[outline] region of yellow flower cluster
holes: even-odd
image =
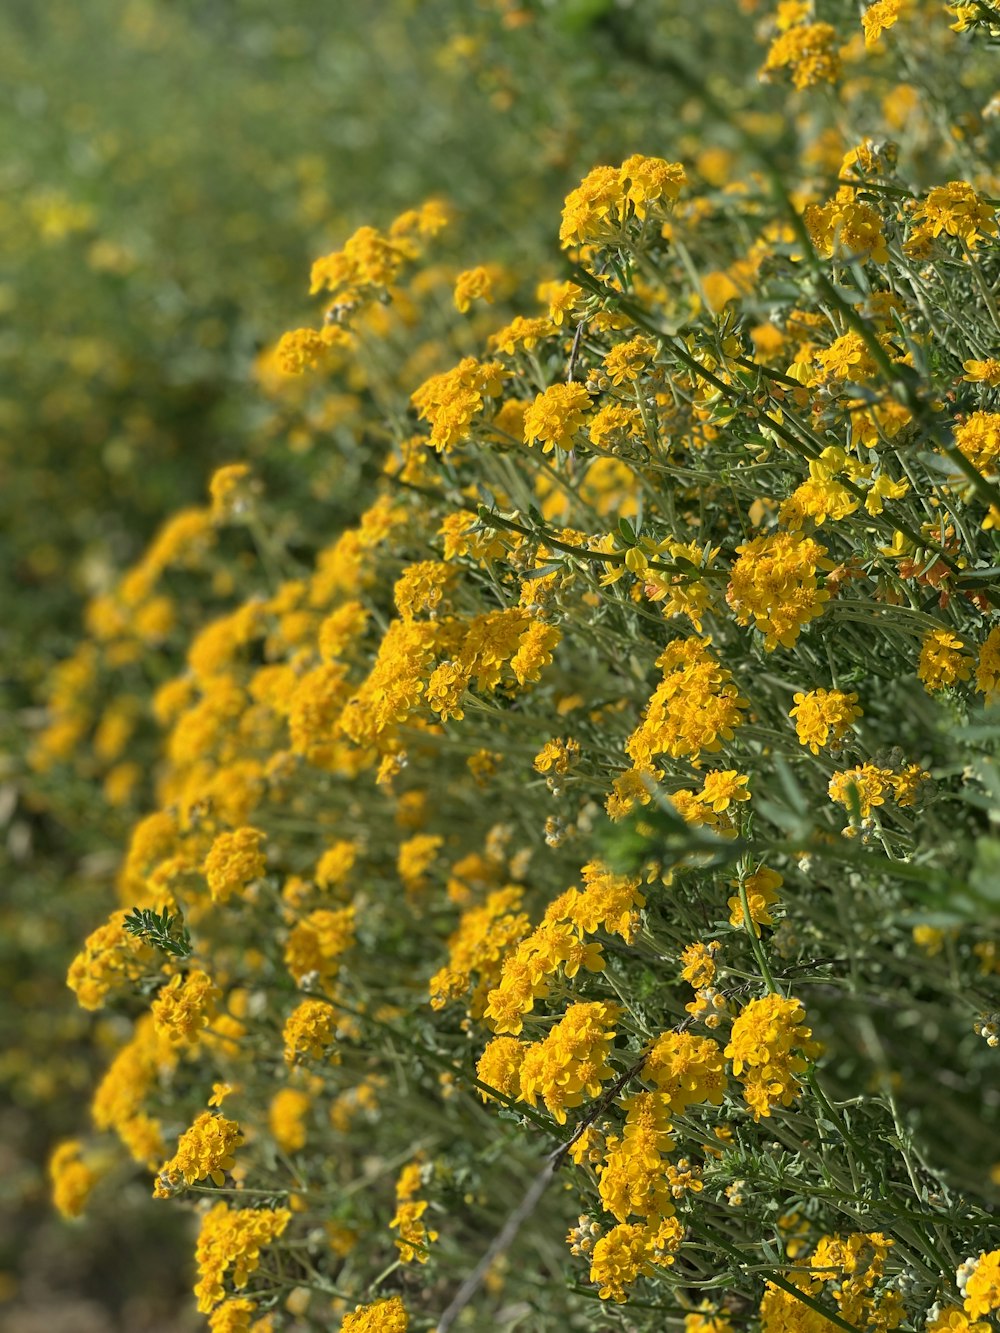
[[[285,1021],[283,1035],[286,1063],[293,1064],[305,1058],[320,1060],[328,1055],[334,1043],[337,1029],[337,1013],[333,1006],[322,1000],[310,999],[304,1001],[295,1008]]]
[[[748,913],[754,935],[759,938],[761,925],[774,925],[770,910],[779,900],[777,891],[783,884],[783,876],[764,865],[741,881],[731,881],[732,886],[742,891],[728,899],[730,910],[730,924],[737,928],[745,927]],[[746,912],[743,897],[744,892],[746,897]]]
[[[266,866],[265,856],[261,849],[265,836],[261,831],[251,827],[243,827],[230,832],[223,832],[215,839],[202,867],[213,901],[226,903],[230,897],[264,874]]]
[[[555,448],[565,451],[572,450],[576,433],[583,427],[591,399],[585,387],[578,384],[555,384],[539,394],[526,413],[524,420],[524,437],[527,444],[542,443],[543,453],[549,453]]]
[[[82,1007],[89,1010],[101,1009],[112,991],[123,989],[142,975],[150,955],[138,938],[130,934],[124,927],[125,911],[120,911],[89,935],[82,949],[70,966],[67,982]]]
[[[615,1076],[607,1061],[615,1035],[614,1026],[620,1012],[617,1006],[603,1002],[571,1004],[543,1040],[528,1045],[521,1063],[519,1099],[534,1107],[540,1098],[557,1123],[565,1124],[568,1110],[583,1104],[585,1094],[592,1098],[600,1094],[602,1084]]]
[[[845,1238],[834,1236],[823,1236],[808,1260],[791,1269],[792,1291],[768,1281],[759,1311],[762,1327],[769,1330],[785,1327],[816,1329],[832,1326],[832,1322],[802,1302],[802,1293],[814,1297],[825,1291],[839,1308],[838,1313],[857,1327],[896,1328],[902,1320],[905,1308],[900,1292],[891,1288],[881,1290],[886,1256],[893,1241],[880,1233],[855,1233]]]
[[[721,666],[708,650],[706,641],[690,638],[671,643],[655,661],[664,677],[650,698],[641,726],[627,740],[626,751],[637,768],[652,770],[654,759],[661,754],[697,760],[703,752],[716,753],[724,741],[730,741],[743,720],[741,715],[746,706],[727,669]]]
[[[855,719],[862,715],[862,711],[857,705],[858,695],[837,690],[819,689],[794,694],[795,707],[790,710],[790,715],[795,721],[796,730],[800,743],[816,754],[824,747],[837,745],[847,734]]]
[[[964,650],[962,639],[949,630],[928,630],[923,638],[918,666],[918,675],[928,692],[932,693],[970,679],[972,672],[973,662]]]
[[[244,1288],[259,1265],[261,1250],[283,1234],[292,1217],[287,1209],[231,1209],[223,1201],[214,1205],[202,1218],[196,1249],[198,1280],[195,1289],[199,1312],[208,1313],[221,1304],[225,1296],[224,1283],[230,1279],[237,1290]]]
[[[636,878],[611,874],[602,864],[594,862],[581,868],[585,889],[570,888],[551,903],[541,924],[528,935],[516,923],[520,937],[515,948],[505,955],[497,983],[486,996],[485,1017],[495,1032],[517,1034],[522,1031],[525,1016],[533,1011],[536,1001],[549,994],[550,980],[560,969],[567,978],[575,977],[581,967],[590,972],[600,972],[605,966],[599,942],[586,943],[585,937],[602,929],[631,943],[638,925],[638,910],[646,903]]]
[[[155,1194],[159,1197],[169,1197],[178,1187],[178,1177],[189,1185],[208,1178],[221,1187],[225,1179],[225,1172],[235,1165],[234,1151],[244,1141],[238,1123],[211,1112],[203,1112],[180,1137],[175,1155],[160,1168]]]
[[[966,1314],[975,1319],[983,1315],[990,1315],[1000,1309],[1000,1250],[980,1253],[964,1283],[964,1307]]]
[[[855,806],[862,820],[870,819],[875,808],[884,805],[886,799],[894,800],[901,808],[914,805],[921,786],[930,780],[930,774],[914,764],[897,771],[867,762],[855,768],[835,773],[829,782],[829,796],[850,811]]]
[[[998,228],[995,206],[990,205],[967,181],[952,181],[945,185],[932,188],[923,201],[916,206],[914,213],[917,223],[910,242],[911,247],[916,247],[925,238],[936,238],[942,234],[957,238],[970,248],[974,248],[983,237],[996,236]]]
[[[221,991],[204,971],[196,969],[186,975],[177,974],[160,990],[150,1009],[157,1032],[170,1040],[180,1042],[196,1042],[215,1014],[217,1001],[221,998]]]
[[[560,230],[560,243],[567,248],[606,239],[633,217],[643,220],[651,213],[667,214],[687,180],[683,165],[656,158],[634,155],[623,162],[618,168],[600,167],[592,171],[566,198]]]
[[[820,1045],[811,1040],[811,1030],[802,1023],[806,1012],[798,1000],[773,994],[749,1003],[734,1020],[725,1055],[732,1060],[733,1073],[742,1080],[744,1097],[755,1119],[769,1116],[774,1107],[791,1105],[802,1089],[798,1076],[807,1070],[810,1061],[820,1053]]]
[[[841,75],[841,63],[836,29],[828,23],[798,22],[776,37],[769,50],[762,71],[762,77],[770,77],[778,71],[788,71],[796,89],[806,89],[822,83],[835,83]]]
[[[66,1219],[78,1218],[83,1212],[91,1192],[98,1178],[94,1170],[82,1157],[83,1144],[78,1140],[66,1140],[57,1145],[50,1156],[48,1168],[52,1191],[52,1200],[59,1213]]]
[[[753,624],[764,636],[764,647],[772,652],[780,645],[788,649],[794,645],[804,625],[822,614],[831,593],[818,585],[818,571],[833,569],[833,563],[827,559],[827,549],[811,538],[789,532],[758,537],[737,547],[739,558],[733,566],[726,597],[740,624]]]
[[[312,1105],[312,1100],[307,1092],[297,1088],[283,1087],[277,1091],[271,1101],[268,1111],[268,1126],[275,1141],[284,1152],[291,1153],[299,1151],[306,1145],[308,1132],[306,1118]]]
[[[428,1201],[416,1197],[422,1183],[421,1163],[417,1161],[407,1165],[400,1174],[396,1184],[396,1212],[389,1225],[391,1229],[398,1232],[396,1243],[402,1263],[426,1263],[428,1259],[428,1247],[438,1239],[438,1232],[427,1228],[422,1219],[428,1208]]]
[[[409,1322],[402,1300],[398,1295],[387,1299],[377,1301],[372,1304],[357,1306],[354,1311],[346,1315],[340,1327],[340,1333],[407,1333]]]
[[[464,442],[474,419],[484,410],[487,400],[499,397],[505,370],[499,363],[481,363],[467,356],[453,370],[432,377],[413,393],[412,400],[421,418],[431,424],[430,445],[439,452],[449,451]]]

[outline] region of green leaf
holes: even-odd
[[[565,32],[576,35],[584,34],[596,26],[614,10],[614,0],[561,0],[556,9],[554,19],[556,26]]]
[[[602,857],[616,874],[635,874],[648,860],[659,859],[669,864],[678,862],[688,856],[696,856],[704,866],[720,866],[736,862],[746,846],[740,839],[722,839],[707,829],[690,826],[666,803],[635,810],[619,823],[606,819],[595,831],[595,841]]]
[[[982,837],[976,840],[974,863],[969,875],[969,886],[982,902],[1000,907],[1000,839],[992,837]]]

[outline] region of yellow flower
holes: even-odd
[[[753,932],[759,939],[761,925],[774,925],[770,909],[779,899],[777,891],[783,884],[783,876],[765,866],[761,866],[758,870],[747,877],[744,884]],[[737,928],[745,926],[745,919],[742,897],[738,894],[729,898],[727,904],[730,909],[730,924]],[[739,888],[739,881],[730,881],[731,886]]]
[[[306,1092],[296,1088],[286,1087],[278,1090],[272,1097],[268,1111],[268,1125],[276,1143],[286,1153],[297,1152],[305,1146],[307,1139],[307,1128],[305,1120],[313,1102]]]
[[[250,498],[250,486],[251,470],[248,464],[238,463],[220,467],[213,473],[209,485],[209,491],[212,501],[212,520],[217,523],[226,521],[236,516],[245,509]]]
[[[907,0],[875,0],[875,3],[869,5],[862,16],[862,23],[865,35],[865,44],[870,47],[877,44],[882,34],[896,23],[907,5]]]
[[[743,1082],[745,1099],[756,1120],[770,1116],[773,1107],[791,1105],[801,1090],[799,1077],[820,1051],[819,1045],[811,1041],[811,1030],[801,1022],[805,1017],[804,1008],[796,998],[769,995],[750,1002],[735,1019],[725,1054],[732,1062],[733,1073]]]
[[[225,1299],[224,1282],[230,1277],[237,1290],[246,1286],[250,1276],[259,1266],[261,1249],[283,1234],[292,1217],[288,1209],[230,1209],[227,1204],[220,1202],[203,1215],[196,1250],[199,1279],[195,1287],[199,1312],[208,1314]]]
[[[340,1326],[340,1333],[407,1333],[409,1322],[402,1300],[398,1295],[366,1305],[358,1305],[352,1313],[346,1314]]]
[[[527,1047],[521,1064],[519,1099],[534,1107],[540,1097],[558,1124],[565,1124],[568,1110],[582,1104],[586,1096],[593,1098],[600,1094],[602,1083],[614,1078],[614,1072],[607,1062],[615,1035],[613,1026],[620,1012],[618,1006],[602,1002],[572,1004],[544,1039]]]
[[[996,236],[998,228],[995,209],[966,181],[958,180],[931,189],[922,203],[918,203],[912,212],[918,224],[914,229],[915,236],[936,237],[943,233],[960,239],[972,249],[984,236]]]
[[[176,1190],[178,1177],[189,1185],[208,1177],[219,1187],[225,1183],[225,1172],[235,1165],[234,1149],[244,1142],[238,1123],[207,1111],[201,1113],[190,1127],[180,1137],[175,1155],[161,1167],[155,1193],[156,1197],[167,1197]]]
[[[983,383],[992,388],[1000,385],[1000,359],[994,358],[988,358],[984,360],[969,359],[963,362],[963,368],[966,373],[963,377],[966,382]]]
[[[503,378],[507,372],[501,364],[494,362],[483,364],[468,356],[452,370],[432,377],[410,396],[420,417],[431,424],[430,444],[439,452],[449,451],[465,440],[474,418],[483,411],[487,399],[499,397]]]
[[[225,903],[232,895],[263,875],[266,868],[266,861],[260,845],[266,840],[266,835],[256,828],[246,826],[231,832],[224,832],[215,839],[202,867],[213,901]]]
[[[962,640],[950,630],[928,630],[922,640],[918,669],[918,675],[928,694],[970,679],[974,663],[972,658],[967,654]]]
[[[841,66],[836,30],[828,23],[813,23],[793,26],[776,38],[769,49],[761,74],[764,79],[780,70],[789,70],[795,89],[805,89],[825,82],[834,84],[840,76]]]
[[[797,692],[794,696],[794,705],[789,715],[794,719],[799,742],[810,749],[813,754],[818,754],[822,747],[835,745],[847,735],[855,720],[863,715],[862,711],[857,705],[858,694],[820,688],[810,692]]]
[[[185,976],[175,975],[159,992],[150,1009],[157,1031],[172,1041],[191,1043],[197,1042],[203,1029],[209,1024],[216,1011],[216,1003],[222,994],[203,970],[195,969]]]
[[[738,558],[732,569],[726,598],[741,625],[753,623],[764,636],[764,648],[771,652],[779,645],[789,648],[794,645],[803,626],[822,613],[831,594],[818,586],[817,572],[834,568],[826,558],[827,549],[811,539],[797,534],[779,533],[758,537],[737,547]]]
[[[966,1313],[974,1319],[982,1315],[989,1315],[1000,1309],[1000,1250],[980,1253],[973,1270],[966,1283],[964,1294],[964,1308]]]
[[[733,802],[739,803],[751,800],[748,788],[749,777],[742,775],[733,770],[711,772],[706,777],[698,799],[717,815],[728,810]]]
[[[995,627],[980,646],[976,671],[976,691],[985,695],[987,703],[992,703],[1000,688],[1000,627]]]
[[[494,298],[494,284],[495,274],[490,267],[481,265],[472,269],[464,271],[458,275],[455,283],[454,296],[455,305],[461,314],[467,313],[473,301],[479,299],[491,304]]]
[[[573,384],[555,384],[537,396],[525,417],[525,440],[527,444],[542,443],[544,453],[550,453],[554,447],[567,451],[573,449],[575,436],[583,426],[586,412],[592,403],[585,386]]]
[[[96,1174],[82,1158],[82,1144],[76,1140],[62,1141],[53,1151],[48,1164],[48,1170],[52,1187],[52,1200],[57,1210],[64,1218],[71,1219],[79,1217],[83,1212],[91,1192],[98,1178]]]
[[[308,999],[299,1004],[286,1020],[283,1031],[285,1061],[289,1064],[295,1064],[307,1057],[318,1060],[329,1054],[335,1040],[337,1025],[337,1011],[327,1002],[316,999]]]

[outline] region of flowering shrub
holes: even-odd
[[[210,505],[172,519],[142,558],[88,612],[89,635],[55,674],[33,764],[103,772],[105,793],[142,717],[152,772],[119,802],[136,816],[123,849],[117,906],[83,943],[69,982],[88,1010],[118,1009],[127,1030],[93,1098],[94,1144],[81,1131],[51,1159],[56,1205],[74,1216],[102,1190],[98,1149],[153,1175],[154,1208],[191,1204],[199,1216],[197,1305],[215,1329],[501,1327],[514,1307],[542,1326],[637,1329],[962,1327],[1000,1311],[994,1176],[984,1174],[997,1108],[978,1092],[997,1046],[998,733],[991,706],[1000,692],[998,406],[989,354],[1000,326],[993,295],[1000,273],[986,122],[937,142],[893,83],[878,103],[900,146],[812,125],[816,97],[847,111],[893,69],[975,42],[986,20],[959,6],[880,3],[850,28],[786,0],[761,23],[765,80],[786,79],[810,149],[787,183],[707,86],[696,94],[758,161],[727,160],[723,172],[640,153],[593,169],[565,199],[558,266],[539,272],[536,302],[447,369],[425,363],[402,401],[391,363],[393,314],[416,303],[446,209],[435,202],[356,231],[312,266],[316,316],[278,343],[275,369],[319,396],[371,375],[366,439],[378,478],[354,522],[319,539],[241,462],[214,474]],[[488,257],[455,275],[452,304],[467,317],[502,284]],[[930,143],[943,171],[973,178],[926,186],[907,162]],[[171,634],[150,644],[147,625],[168,597]]]

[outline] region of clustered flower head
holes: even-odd
[[[409,1328],[409,1320],[401,1298],[398,1295],[366,1305],[358,1305],[354,1311],[345,1315],[340,1327],[340,1333],[406,1333]]]
[[[805,1010],[798,1000],[773,994],[749,1003],[734,1020],[725,1054],[732,1062],[733,1072],[743,1083],[743,1094],[755,1120],[769,1116],[774,1107],[791,1105],[802,1089],[798,1075],[809,1069],[809,1062],[820,1053],[820,1046],[811,1040],[811,1029],[804,1025]]]
[[[591,404],[591,397],[584,385],[575,384],[555,384],[538,395],[526,413],[524,423],[524,437],[527,444],[542,443],[543,453],[550,453],[555,448],[565,451],[573,449],[575,435],[582,427]]]
[[[212,502],[212,518],[217,523],[230,521],[248,508],[252,497],[252,471],[249,465],[244,463],[236,463],[219,468],[212,475],[209,486],[209,492]]]
[[[290,931],[284,950],[285,964],[293,979],[300,984],[308,977],[316,983],[329,984],[337,975],[340,969],[342,956],[352,948],[355,938],[355,909],[353,905],[339,909],[317,909],[305,915]]]
[[[961,1284],[964,1298],[964,1308],[967,1315],[975,1319],[985,1315],[991,1315],[1000,1309],[1000,1249],[987,1252],[983,1251],[971,1266],[972,1271],[963,1277],[965,1281]]]
[[[639,911],[645,904],[638,877],[612,874],[602,863],[594,861],[582,867],[583,891],[573,886],[551,903],[541,924],[529,933],[521,923],[525,918],[507,918],[517,933],[516,946],[493,972],[497,982],[487,992],[483,1015],[495,1032],[515,1034],[522,1032],[525,1016],[533,1011],[536,1001],[548,996],[552,979],[559,972],[571,979],[581,970],[598,973],[606,967],[600,943],[586,939],[602,929],[631,943],[639,926]],[[469,914],[470,925],[476,914]]]
[[[579,756],[581,747],[578,741],[571,739],[549,740],[535,757],[533,766],[540,773],[552,772],[558,775],[567,774]]]
[[[389,1225],[391,1229],[398,1232],[396,1243],[402,1263],[426,1263],[428,1259],[428,1247],[438,1239],[438,1231],[429,1230],[422,1219],[428,1208],[428,1200],[415,1197],[422,1185],[422,1174],[420,1162],[416,1161],[404,1168],[396,1183],[396,1212]]]
[[[308,999],[299,1004],[286,1019],[283,1032],[285,1062],[292,1064],[306,1058],[318,1060],[328,1055],[335,1042],[337,1026],[337,1012],[331,1004],[319,999]]]
[[[141,976],[149,960],[150,952],[137,937],[129,933],[124,926],[125,912],[121,911],[112,915],[111,919],[88,936],[81,951],[71,963],[66,983],[74,993],[80,1006],[88,1010],[97,1010],[103,1007],[110,994],[129,985]]]
[[[974,663],[972,658],[967,654],[962,639],[949,630],[928,630],[922,641],[917,673],[928,692],[932,693],[970,679]]]
[[[233,895],[264,874],[267,862],[261,847],[267,836],[258,829],[246,825],[231,832],[223,832],[215,839],[202,867],[213,901],[225,903]]]
[[[875,0],[865,10],[862,16],[862,23],[867,47],[875,45],[884,33],[896,24],[902,14],[910,5],[910,0]]]
[[[467,313],[473,301],[480,300],[492,303],[494,296],[494,275],[487,266],[479,265],[472,269],[463,271],[456,279],[454,293],[454,303],[460,313]]]
[[[320,330],[305,328],[287,331],[281,336],[276,349],[276,361],[283,373],[290,376],[296,376],[320,369],[327,360],[333,348],[344,343],[347,335],[339,328],[328,326]]]
[[[231,1209],[225,1202],[218,1202],[203,1216],[196,1249],[196,1258],[199,1276],[195,1289],[199,1311],[208,1314],[225,1299],[225,1282],[229,1279],[237,1290],[244,1288],[260,1264],[261,1250],[283,1234],[291,1219],[290,1210],[261,1208]]]
[[[221,993],[204,971],[196,969],[186,975],[177,974],[161,989],[151,1007],[151,1013],[158,1031],[170,1039],[179,1042],[193,1042],[198,1040],[204,1028],[208,1026],[215,1012]]]
[[[99,1176],[82,1156],[84,1146],[80,1140],[64,1140],[54,1149],[49,1159],[48,1170],[52,1188],[52,1200],[59,1213],[67,1220],[81,1216]]]
[[[714,753],[721,749],[723,741],[732,740],[736,729],[742,724],[746,701],[741,697],[729,671],[723,667],[708,649],[708,641],[697,638],[674,640],[655,662],[664,675],[650,699],[642,721],[626,742],[625,749],[637,772],[655,777],[657,773],[655,761],[661,754],[698,760],[703,752]]]
[[[475,417],[483,411],[487,400],[499,396],[505,371],[500,363],[494,362],[483,364],[467,356],[453,370],[432,377],[412,394],[412,400],[421,418],[431,424],[430,444],[439,452],[449,451],[464,442]]]
[[[312,1105],[312,1100],[308,1093],[299,1088],[285,1087],[277,1091],[271,1101],[268,1111],[268,1125],[276,1143],[286,1153],[297,1152],[305,1146],[308,1134],[306,1118]]]
[[[954,433],[955,444],[973,466],[979,471],[985,473],[994,473],[996,460],[1000,457],[1000,414],[978,410],[956,426]]]
[[[713,1039],[684,1032],[667,1031],[658,1038],[647,1055],[642,1068],[642,1078],[654,1083],[674,1114],[682,1114],[690,1105],[705,1102],[719,1106],[727,1085],[721,1048]]]
[[[943,233],[960,240],[972,249],[985,237],[996,236],[998,228],[995,206],[990,205],[967,181],[951,181],[944,185],[932,188],[924,200],[915,207],[914,216],[918,220],[911,243],[918,238],[928,237],[935,238]]]
[[[796,89],[806,89],[822,83],[835,83],[841,75],[841,63],[837,32],[833,26],[824,22],[802,22],[790,27],[776,37],[769,50],[761,73],[763,78],[771,78],[776,72],[787,70]]]
[[[615,1033],[613,1025],[619,1014],[618,1006],[602,1002],[572,1004],[543,1040],[528,1046],[520,1067],[520,1099],[535,1107],[540,1097],[549,1112],[560,1125],[566,1122],[568,1110],[583,1103],[585,1095],[592,1098],[599,1095],[602,1083],[614,1077],[614,1071],[607,1062]]]
[[[827,559],[827,548],[801,534],[777,533],[758,537],[737,547],[738,559],[732,569],[727,599],[741,625],[753,624],[764,636],[764,646],[769,651],[794,645],[804,625],[822,614],[831,594],[819,585],[818,572],[833,569],[833,563]]]
[[[157,1197],[169,1197],[176,1187],[176,1181],[181,1178],[187,1186],[209,1177],[219,1187],[225,1182],[225,1172],[235,1165],[234,1150],[244,1141],[238,1123],[227,1119],[221,1115],[207,1111],[200,1114],[191,1126],[181,1136],[174,1156],[161,1167],[156,1191]]]
[[[1000,691],[1000,627],[994,627],[980,646],[975,673],[977,691],[985,695],[987,702],[991,702]]]
[[[362,226],[348,239],[342,249],[315,261],[312,267],[310,286],[311,295],[323,291],[335,294],[342,305],[356,302],[366,288],[386,288],[394,282],[405,262],[412,254],[412,247],[405,242],[402,229],[398,229],[397,236],[387,236],[370,226]]]
[[[795,705],[790,711],[790,715],[795,721],[796,731],[801,744],[808,747],[813,754],[818,754],[823,747],[836,745],[847,735],[855,719],[862,716],[862,711],[857,705],[858,694],[820,688],[812,691],[797,692],[794,696]]]
[[[697,941],[686,946],[680,955],[682,964],[681,973],[682,978],[695,988],[710,986],[715,979],[717,967],[715,956],[721,948],[719,941],[714,940],[707,944]]]
[[[856,1327],[895,1328],[902,1322],[905,1305],[900,1289],[885,1281],[886,1261],[895,1242],[882,1232],[821,1235],[809,1256],[798,1260],[790,1271],[791,1290],[768,1281],[760,1308],[763,1327],[796,1326],[804,1320],[801,1311],[808,1309],[805,1320],[810,1328],[827,1322],[822,1315],[816,1316],[801,1300],[802,1294],[825,1294],[834,1302],[841,1317]],[[927,1327],[934,1328],[934,1320]]]
[[[585,244],[607,237],[633,217],[643,220],[651,212],[667,213],[687,180],[682,164],[668,162],[662,159],[632,155],[617,168],[597,167],[566,198],[560,230],[560,241],[564,248]]]
[[[674,1255],[680,1244],[683,1231],[675,1218],[666,1218],[656,1229],[640,1224],[619,1223],[594,1243],[589,1279],[598,1286],[600,1299],[610,1299],[618,1303],[626,1302],[628,1289],[641,1276],[652,1276],[656,1266],[667,1266],[674,1262]]]
[[[209,1314],[209,1333],[268,1333],[270,1322],[268,1318],[251,1322],[258,1309],[257,1302],[242,1298],[231,1298],[224,1301]]]
[[[930,775],[917,764],[911,764],[897,770],[866,762],[852,769],[835,772],[830,780],[828,789],[831,799],[864,820],[871,818],[874,810],[890,799],[902,808],[913,806],[924,784],[930,780]]]
[[[778,890],[783,884],[783,876],[766,866],[762,866],[742,880],[731,881],[732,886],[741,891],[727,899],[730,910],[730,924],[737,928],[745,927],[748,913],[754,936],[760,937],[762,925],[773,926],[774,922],[770,910],[779,900]],[[746,897],[746,911],[743,898],[744,892]]]

